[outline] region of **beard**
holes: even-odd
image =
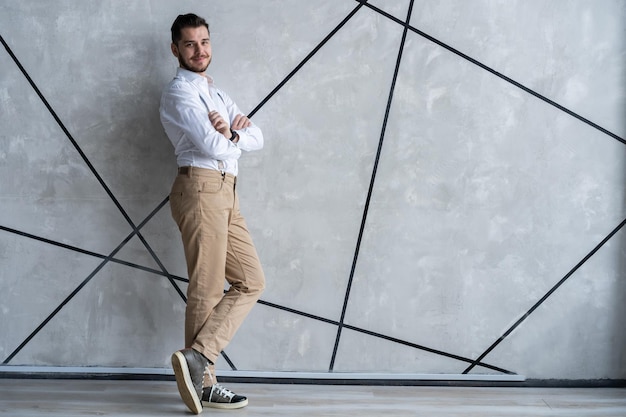
[[[190,61],[186,61],[181,57],[179,56],[178,58],[180,66],[183,68],[193,72],[200,73],[204,73],[207,69],[209,65],[211,62],[211,57],[209,57],[208,62],[202,67],[197,65],[193,65]]]

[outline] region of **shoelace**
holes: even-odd
[[[208,373],[210,376],[210,363],[207,362],[207,363],[204,369],[204,372],[201,379],[193,384],[196,389],[199,387],[201,393],[203,391],[204,373]]]
[[[234,397],[234,393],[228,389],[224,387],[219,384],[215,384],[213,387],[213,392],[222,397],[227,397],[230,401]]]
[[[203,385],[203,389],[209,389],[214,385],[218,382],[217,381],[212,371],[212,365],[209,361],[204,369],[203,379],[203,383],[208,381],[208,385]]]

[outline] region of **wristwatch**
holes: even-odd
[[[231,129],[230,128],[231,134],[231,138],[228,140],[233,141],[238,137],[238,133]]]

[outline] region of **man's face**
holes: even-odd
[[[212,53],[209,34],[206,27],[202,26],[194,28],[190,27],[181,29],[181,38],[177,44],[172,43],[171,48],[173,53],[178,59],[181,67],[200,74],[204,74],[211,61]]]

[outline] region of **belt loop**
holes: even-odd
[[[190,166],[186,166],[182,167],[179,167],[178,170],[179,175],[184,175],[188,177],[191,177],[192,173],[192,167]]]

